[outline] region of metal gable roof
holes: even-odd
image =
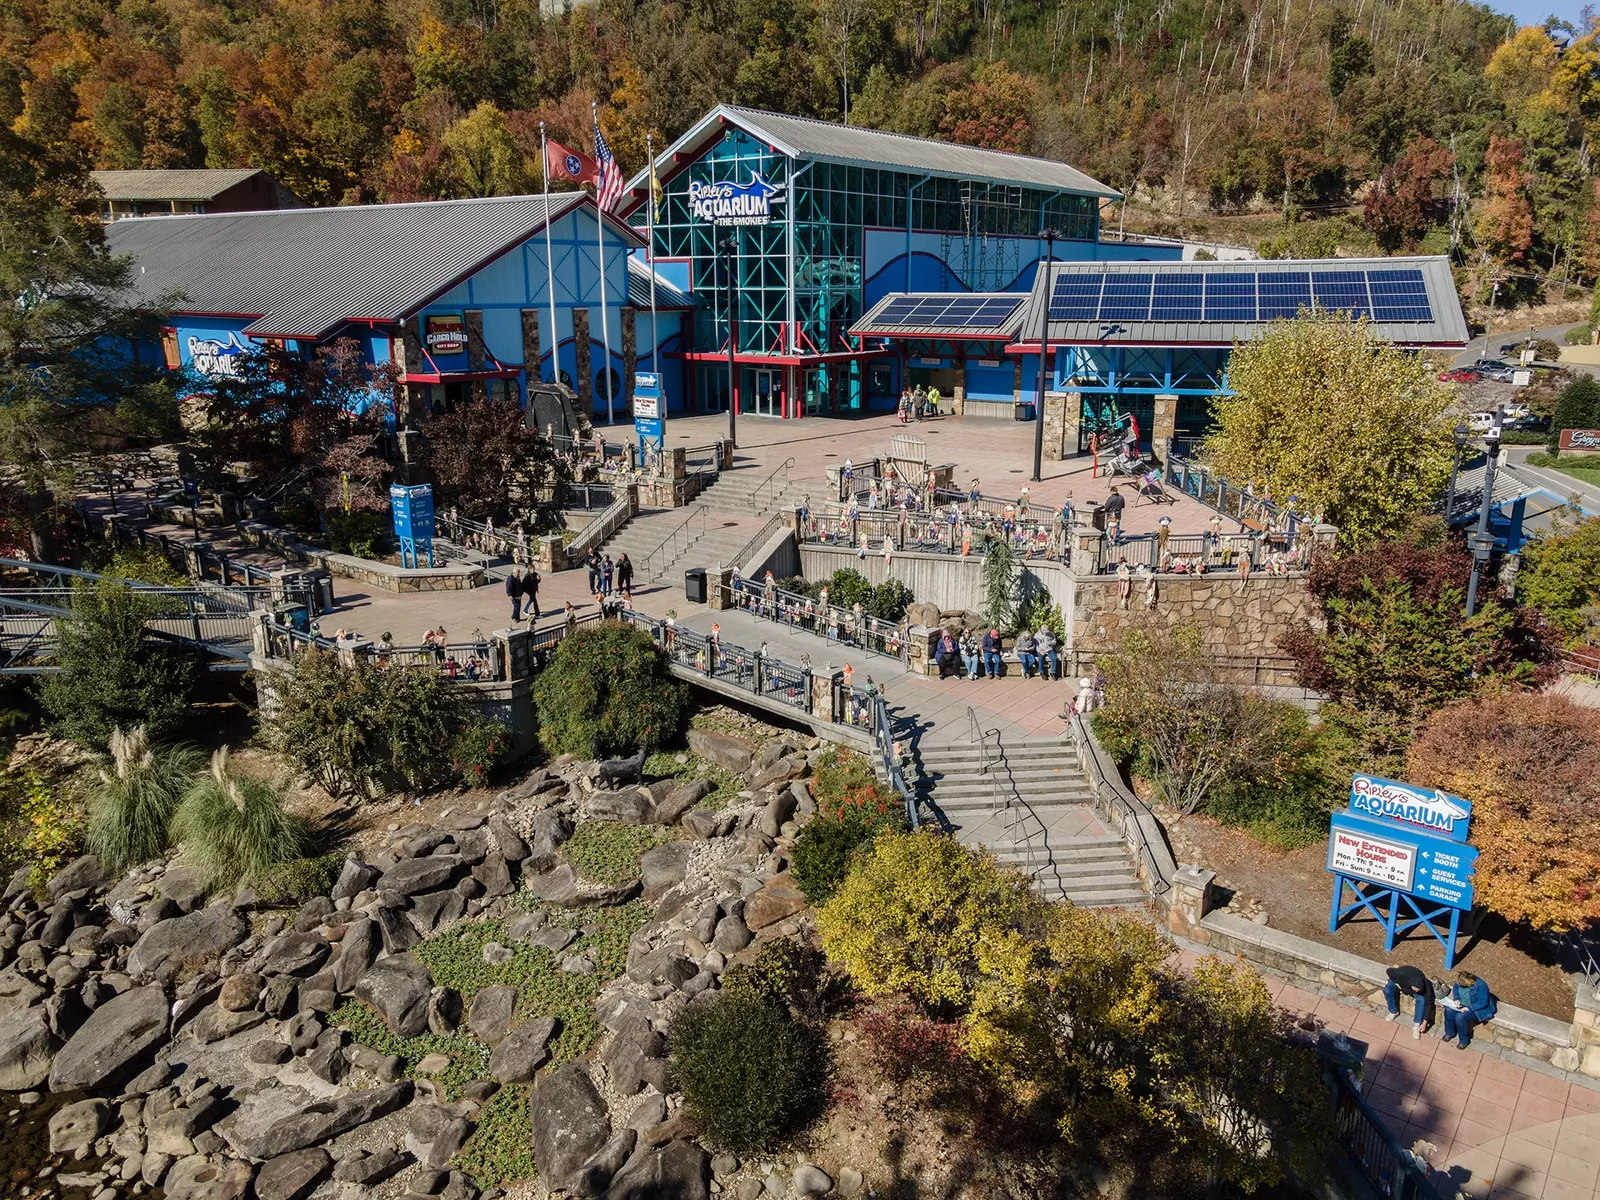
[[[654,272],[649,263],[631,254],[627,261],[629,273],[628,288],[629,302],[635,309],[648,310],[650,306],[650,276],[655,275],[655,295],[657,308],[685,309],[694,307],[693,299],[672,284],[658,272]]]
[[[1066,163],[1013,153],[736,106],[720,104],[657,157],[657,170],[665,177],[677,166],[677,157],[708,142],[725,123],[735,125],[787,155],[857,166],[887,168],[953,178],[1016,184],[1111,199],[1120,198],[1120,193]],[[647,172],[641,171],[630,181],[620,210],[629,212],[643,199]]]
[[[962,293],[891,293],[885,296],[849,329],[851,335],[869,337],[905,337],[956,340],[1006,340],[1016,335],[1019,329],[1022,306],[1027,297],[1025,293]],[[979,305],[989,303],[995,311],[1005,308],[1006,302],[1011,302],[1010,311],[998,319],[983,323],[971,318],[961,323],[927,324],[909,320],[895,320],[890,310],[918,301],[935,302],[940,300],[974,302]]]
[[[229,189],[261,173],[257,168],[240,169],[164,169],[98,170],[90,172],[91,178],[101,189],[108,200],[133,202],[170,200],[198,202],[212,199]]]
[[[1070,276],[1114,278],[1128,275],[1175,276],[1220,275],[1278,276],[1309,272],[1331,272],[1415,270],[1421,273],[1433,319],[1429,321],[1372,321],[1379,337],[1406,346],[1458,346],[1470,339],[1447,258],[1422,257],[1307,260],[1261,260],[1230,262],[1084,262],[1052,263],[1049,272],[1040,272],[1020,319],[1019,340],[1037,348],[1042,318],[1057,281]],[[1048,336],[1053,343],[1153,345],[1173,344],[1225,346],[1257,336],[1272,320],[1055,320],[1050,321]]]
[[[106,232],[112,252],[134,257],[139,269],[133,280],[142,299],[156,305],[177,292],[177,311],[255,317],[245,332],[256,337],[319,339],[348,320],[399,321],[542,228],[546,220],[546,200],[541,195],[382,205],[295,209],[207,215],[150,217],[113,223]],[[549,196],[551,221],[595,202],[585,191]],[[612,231],[627,249],[643,245],[635,233],[614,219],[607,219]]]

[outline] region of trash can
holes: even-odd
[[[1026,422],[1034,420],[1035,412],[1035,405],[1032,401],[1016,404],[1015,411],[1015,418],[1017,421]]]
[[[312,572],[312,584],[315,597],[315,607],[318,615],[325,614],[331,612],[335,605],[335,599],[331,573],[324,569]]]
[[[707,602],[707,573],[705,568],[691,568],[685,572],[685,595],[688,602],[699,603],[703,604]]]
[[[1103,533],[1106,528],[1106,515],[1103,505],[1098,502],[1088,501],[1076,505],[1074,510],[1077,523],[1087,525]]]

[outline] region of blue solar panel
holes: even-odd
[[[1371,308],[1367,286],[1366,271],[1320,271],[1312,273],[1313,292],[1318,305],[1329,310],[1347,310],[1358,316],[1370,313]]]
[[[975,294],[962,296],[938,295],[899,297],[889,302],[873,317],[873,323],[879,326],[989,329],[1002,324],[1025,299],[1022,295],[999,296]]]
[[[1386,269],[1367,272],[1374,319],[1381,322],[1432,322],[1433,314],[1421,271],[1413,269]]]
[[[1200,272],[1157,276],[1154,283],[1151,319],[1161,321],[1198,321],[1202,319],[1204,277]]]
[[[1096,319],[1099,309],[1103,276],[1066,275],[1056,279],[1050,303],[1049,319],[1053,321],[1092,321]]]
[[[1152,276],[1149,272],[1107,275],[1099,311],[1099,319],[1103,321],[1148,320],[1151,304]]]
[[[1209,273],[1205,274],[1204,317],[1205,321],[1238,322],[1254,322],[1257,318],[1256,277],[1254,273],[1230,273]]]
[[[1259,293],[1258,318],[1263,321],[1284,317],[1293,318],[1303,308],[1312,308],[1312,296],[1309,272],[1263,273],[1259,274]]]

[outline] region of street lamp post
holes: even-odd
[[[1451,476],[1444,513],[1447,526],[1452,521],[1461,455],[1469,436],[1469,431],[1464,424],[1458,424],[1454,431],[1454,442],[1455,448]]]
[[[1041,479],[1042,445],[1047,363],[1050,304],[1050,268],[1053,261],[1053,243],[1059,234],[1053,227],[1047,227],[1041,232],[1046,241],[1046,253],[1039,269],[1045,273],[1040,334],[1040,359],[1039,363],[1033,461],[1031,480],[1038,483]]]
[[[720,240],[719,249],[725,259],[728,284],[728,365],[729,439],[730,447],[736,448],[736,427],[737,399],[735,383],[736,377],[736,340],[737,336],[736,309],[737,298],[735,268],[738,243],[736,235],[728,234]]]
[[[1500,444],[1503,415],[1502,406],[1497,404],[1493,426],[1485,435],[1486,460],[1482,496],[1477,527],[1467,540],[1473,559],[1466,604],[1465,616],[1470,619],[1475,613],[1481,572],[1488,564],[1499,540],[1487,531],[1492,500],[1496,460]]]

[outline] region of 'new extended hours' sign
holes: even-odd
[[[1359,773],[1353,777],[1349,810],[1332,814],[1326,867],[1329,872],[1411,894],[1416,898],[1467,911],[1473,903],[1472,875],[1478,855],[1477,849],[1465,844],[1470,822],[1471,802],[1442,792]]]

